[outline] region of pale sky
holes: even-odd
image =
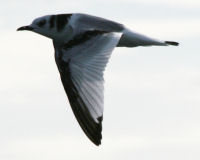
[[[0,86],[0,159],[5,160],[70,160],[100,160],[104,159],[115,160],[162,160],[189,160],[200,160],[200,53],[200,0],[194,0],[125,0],[75,0],[71,1],[61,0],[41,0],[27,1],[23,0],[15,1],[8,0],[1,2],[0,9],[0,43],[0,71],[1,75]],[[122,23],[131,29],[158,39],[179,41],[180,47],[149,47],[127,48],[115,48],[105,72],[105,98],[102,145],[97,147],[85,136],[75,119],[62,86],[54,59],[54,52],[51,40],[31,32],[16,32],[17,28],[31,23],[34,18],[49,14],[69,13],[78,12],[90,14],[110,19]]]

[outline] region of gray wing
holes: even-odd
[[[124,28],[124,26],[122,24],[109,20],[103,18],[90,15],[77,13],[78,14],[74,14],[72,18],[71,24],[70,24],[75,32],[78,33],[79,31],[88,30],[98,30],[112,32],[122,32]]]
[[[62,82],[70,103],[72,109],[81,127],[90,140],[97,145],[101,144],[102,134],[101,136],[102,126],[103,111],[104,101],[104,84],[103,73],[112,51],[116,46],[121,36],[121,33],[113,33],[101,31],[93,30],[95,31],[88,31],[82,34],[77,36],[72,40],[68,42],[63,46],[57,49],[55,45],[56,53],[56,61],[61,77]]]

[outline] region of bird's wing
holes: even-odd
[[[124,26],[122,24],[109,20],[103,18],[90,15],[85,14],[81,14],[77,13],[79,14],[74,14],[72,17],[70,25],[74,29],[76,33],[80,31],[89,30],[99,30],[111,32],[121,32],[124,28]]]
[[[112,51],[116,46],[121,36],[121,33],[107,32],[95,30],[93,31],[88,31],[80,35],[78,35],[61,47],[54,46],[56,51],[55,55],[56,61],[61,77],[62,82],[67,95],[71,106],[74,113],[81,127],[90,140],[97,145],[101,144],[101,137],[103,112],[104,98],[104,84],[103,73]]]

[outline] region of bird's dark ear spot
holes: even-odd
[[[37,23],[37,24],[39,27],[43,27],[46,23],[46,20],[42,20]]]

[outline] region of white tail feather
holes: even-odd
[[[154,45],[161,46],[166,46],[169,44],[164,42],[166,41],[162,41],[154,39],[138,33],[136,33],[128,29],[124,29],[123,34],[118,44],[118,47],[129,47],[146,46],[150,46]]]

